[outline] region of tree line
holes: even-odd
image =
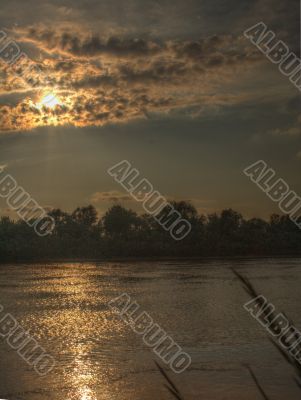
[[[268,221],[257,218],[246,219],[239,213],[231,209],[226,209],[218,214],[200,215],[192,204],[184,201],[171,202],[171,206],[179,212],[183,218],[189,221],[192,228],[190,233],[182,241],[175,241],[165,229],[149,214],[140,215],[135,212],[120,205],[113,205],[100,219],[94,206],[81,207],[70,213],[57,209],[52,210],[48,214],[55,219],[55,227],[51,234],[41,238],[22,220],[15,221],[7,217],[1,217],[0,222],[0,261],[50,260],[103,259],[107,258],[138,257],[154,258],[160,257],[248,256],[291,255],[301,255],[301,230],[286,216],[273,214]],[[169,211],[168,206],[161,211],[163,217],[168,215]]]

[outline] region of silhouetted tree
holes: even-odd
[[[130,210],[128,210],[119,205],[115,205],[109,209],[106,213],[103,218],[103,223],[105,234],[112,237],[122,237],[125,239],[127,239],[131,233],[135,230],[138,223],[138,217],[136,213]]]
[[[244,219],[242,215],[231,209],[223,210],[220,214],[214,213],[207,216],[199,215],[194,206],[185,201],[175,202],[163,208],[155,220],[153,216],[146,214],[140,215],[119,205],[112,206],[102,218],[98,218],[96,209],[92,206],[80,207],[70,214],[57,208],[48,213],[55,219],[55,227],[52,233],[45,237],[40,237],[35,233],[34,229],[21,220],[14,221],[7,217],[0,218],[0,261],[15,260],[31,260],[90,259],[106,257],[185,257],[254,255],[297,255],[301,253],[301,230],[286,216],[272,215],[269,222],[258,218]],[[162,228],[159,219],[168,226],[172,226],[177,216],[175,210],[191,224],[192,229],[189,235],[181,241],[174,241],[168,230]]]

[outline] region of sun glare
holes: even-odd
[[[56,106],[61,104],[61,103],[57,97],[54,94],[50,93],[46,95],[45,95],[38,104],[39,109],[40,108],[45,107],[49,108],[53,108]]]

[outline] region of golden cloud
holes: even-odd
[[[214,36],[197,41],[161,41],[111,37],[104,39],[95,36],[86,36],[63,31],[54,31],[33,27],[16,31],[20,42],[27,42],[44,53],[42,61],[34,62],[34,68],[26,68],[31,61],[23,60],[11,67],[0,61],[0,71],[3,83],[0,96],[18,96],[18,102],[0,102],[0,131],[30,130],[42,126],[74,125],[79,127],[90,126],[101,126],[108,123],[118,123],[140,118],[147,118],[153,113],[167,113],[176,109],[184,108],[193,110],[191,115],[198,115],[199,111],[195,113],[195,107],[217,106],[226,101],[230,104],[235,104],[247,96],[240,93],[223,93],[222,87],[236,80],[237,75],[262,58],[241,37],[223,36]],[[38,107],[39,99],[44,94],[50,94],[60,99],[54,107]]]

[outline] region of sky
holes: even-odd
[[[70,211],[79,206],[93,204],[101,215],[111,206],[118,203],[137,211],[141,208],[107,173],[108,169],[125,158],[169,200],[190,200],[201,213],[212,213],[231,207],[249,217],[267,218],[272,212],[279,212],[278,207],[242,173],[245,168],[259,159],[263,160],[301,196],[300,168],[301,164],[301,129],[300,92],[244,35],[245,30],[262,21],[299,56],[300,52],[300,1],[291,0],[289,5],[281,0],[81,0],[39,0],[11,0],[0,5],[0,30],[15,41],[27,57],[37,68],[30,79],[17,78],[15,69],[0,60],[0,165],[42,206]],[[4,200],[0,200],[0,215],[12,215]]]

